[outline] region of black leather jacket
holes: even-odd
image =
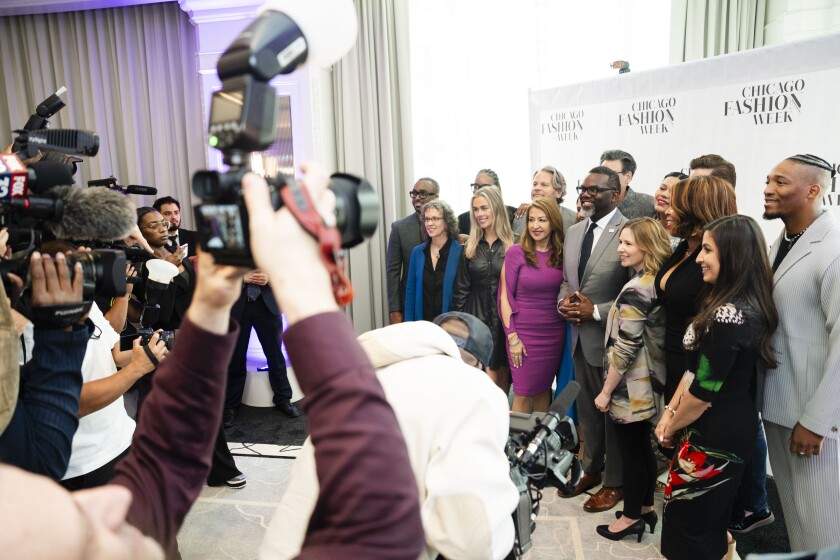
[[[453,310],[465,312],[475,316],[487,324],[494,336],[501,328],[500,320],[497,306],[497,296],[501,271],[504,261],[504,247],[502,241],[498,238],[491,247],[482,239],[479,243],[473,258],[468,259],[462,254],[456,279],[452,306]]]

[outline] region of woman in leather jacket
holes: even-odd
[[[488,186],[479,189],[472,195],[470,217],[471,228],[459,266],[453,298],[453,310],[466,312],[477,317],[488,325],[493,335],[494,351],[486,370],[491,379],[507,394],[510,384],[510,371],[507,360],[505,338],[497,307],[497,295],[501,271],[506,251],[515,242],[500,189],[494,186]]]

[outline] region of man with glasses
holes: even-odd
[[[594,400],[604,386],[604,357],[605,320],[614,300],[631,276],[632,269],[624,269],[617,257],[619,229],[628,220],[617,207],[621,191],[620,176],[608,167],[600,166],[592,169],[577,190],[580,196],[581,211],[585,218],[580,222],[570,227],[565,242],[564,279],[558,298],[558,312],[572,324],[571,343],[576,381],[582,386],[577,401],[580,426],[585,444],[583,461],[584,475],[572,494],[559,494],[564,497],[576,496],[602,483],[601,471],[605,470],[602,488],[584,503],[584,510],[591,512],[605,511],[613,508],[622,498],[622,463],[612,422],[605,421],[605,414],[595,409]]]
[[[387,252],[387,279],[388,301],[391,324],[401,323],[403,318],[408,271],[411,253],[414,247],[423,242],[427,236],[424,225],[420,218],[420,213],[424,204],[439,197],[439,186],[436,180],[428,177],[424,177],[419,179],[409,193],[415,212],[403,218],[392,223]]]
[[[495,186],[501,190],[500,181],[497,173],[491,169],[487,168],[479,170],[473,183],[470,184],[471,192],[473,193],[486,186]],[[471,225],[470,218],[471,208],[468,211],[461,214],[458,217],[459,230],[462,235],[469,235]],[[512,225],[514,218],[514,214],[518,210],[510,206],[506,206],[509,219]]]
[[[600,159],[601,165],[610,169],[618,175],[621,186],[618,208],[627,219],[642,217],[657,217],[653,202],[653,196],[637,192],[629,186],[637,168],[635,160],[631,154],[621,150],[608,150],[603,152]]]

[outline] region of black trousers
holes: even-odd
[[[60,484],[66,489],[71,491],[94,488],[108,484],[115,477],[115,466],[129,453],[130,446],[113,459],[104,465],[88,473],[75,477],[60,481]]]
[[[240,330],[233,356],[229,365],[228,380],[225,404],[225,409],[237,409],[241,403],[245,385],[247,351],[252,327],[256,332],[268,364],[268,375],[270,384],[274,393],[273,401],[275,405],[287,404],[292,398],[292,390],[288,380],[285,359],[281,353],[280,334],[282,330],[282,319],[269,311],[261,296],[254,301],[245,301],[240,315],[233,317],[240,323]]]
[[[237,467],[227,444],[226,435],[220,421],[219,429],[213,451],[210,471],[207,480],[209,486],[221,486],[224,482],[242,474]]]
[[[622,458],[622,469],[624,504],[623,514],[632,519],[640,519],[642,506],[654,506],[654,494],[657,475],[657,464],[651,444],[650,433],[652,426],[647,420],[626,424],[614,423],[619,448]]]

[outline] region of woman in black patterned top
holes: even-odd
[[[696,261],[700,264],[703,280],[712,287],[700,304],[698,312],[686,331],[683,340],[689,366],[655,431],[660,444],[675,448],[666,489],[661,553],[672,560],[711,559],[722,558],[727,552],[727,524],[743,469],[752,454],[758,431],[758,416],[750,393],[758,361],[772,369],[776,363],[769,341],[778,321],[772,294],[772,275],[765,250],[766,244],[758,224],[749,217],[737,215],[721,218],[706,226]]]

